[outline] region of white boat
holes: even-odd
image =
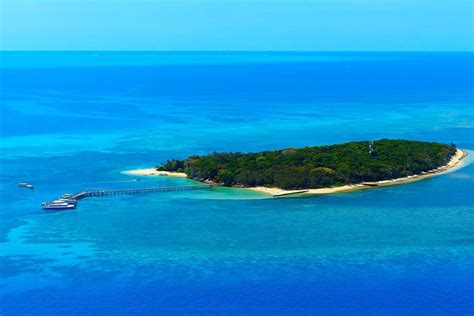
[[[77,204],[77,201],[74,199],[66,198],[68,199],[62,198],[61,198],[58,200],[52,202],[61,202],[65,203],[63,202],[70,204],[75,204],[73,205]]]
[[[32,186],[34,185],[25,182],[21,182],[17,185],[20,187],[23,187],[31,189],[35,188]]]
[[[76,204],[75,203],[71,203],[63,200],[56,200],[52,202],[51,203],[47,202],[42,203],[42,205],[43,209],[48,210],[74,209],[76,206]]]

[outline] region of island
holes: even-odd
[[[464,150],[457,149],[454,144],[392,139],[383,139],[375,141],[356,141],[340,144],[276,150],[253,153],[230,152],[191,156],[183,160],[173,159],[165,162],[155,168],[156,174],[186,177],[193,180],[218,185],[251,189],[277,196],[296,194],[321,194],[403,183],[422,179],[445,172],[458,165],[467,154]]]

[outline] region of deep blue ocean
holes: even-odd
[[[254,151],[385,138],[397,138],[455,143],[461,148],[474,150],[473,53],[229,53],[207,52],[185,53],[133,52],[1,52],[0,57],[0,315],[14,315],[298,314],[350,315],[472,315],[474,311],[474,166],[471,154],[463,168],[435,178],[398,186],[318,197],[272,199],[263,194],[225,187],[202,191],[98,197],[81,200],[76,210],[45,213],[40,204],[61,194],[91,188],[125,188],[189,184],[189,180],[166,177],[134,177],[121,174],[123,170],[155,166],[167,159],[220,151]],[[34,184],[34,191],[17,187],[22,180]]]

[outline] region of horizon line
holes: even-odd
[[[4,50],[0,49],[0,53],[17,52],[92,52],[96,53],[101,52],[125,52],[130,53],[135,52],[154,53],[152,52],[163,53],[474,53],[474,50],[150,50],[152,49],[138,50],[105,49],[89,50],[84,49],[76,50],[62,50],[58,49],[44,50],[16,50],[10,49]]]

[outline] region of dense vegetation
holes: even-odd
[[[203,156],[192,156],[184,160],[170,160],[157,167],[157,170],[185,172],[189,178],[201,181],[210,181],[228,186],[273,186],[288,189],[319,188],[373,181],[386,180],[408,176],[431,170],[446,164],[456,151],[455,145],[445,145],[440,143],[385,139],[377,141],[370,141],[352,142],[336,145],[286,149],[256,153],[215,153]]]

